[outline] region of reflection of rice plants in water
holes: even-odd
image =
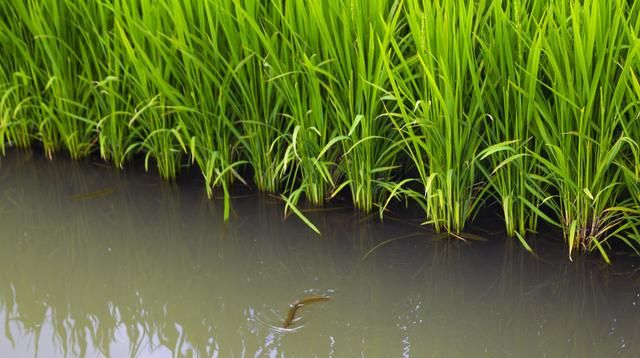
[[[80,357],[98,355],[107,357],[120,356],[123,348],[129,350],[126,356],[146,357],[155,349],[173,350],[177,356],[190,350],[192,356],[207,357],[217,350],[228,352],[238,332],[224,329],[227,325],[243,326],[247,319],[238,308],[255,306],[250,299],[252,290],[265,290],[259,285],[240,287],[236,284],[251,276],[252,269],[245,268],[228,257],[247,257],[248,249],[230,244],[220,249],[209,219],[199,221],[208,228],[206,239],[175,245],[167,242],[167,237],[181,238],[179,215],[185,211],[172,196],[163,195],[163,209],[156,212],[137,203],[119,206],[127,215],[116,215],[117,233],[106,205],[89,205],[98,201],[77,201],[60,191],[46,190],[36,200],[45,200],[42,211],[36,210],[25,215],[24,205],[35,207],[33,203],[17,201],[22,206],[4,213],[4,217],[16,225],[2,229],[0,284],[0,311],[7,336],[18,344],[30,340],[36,344],[30,351],[36,356],[52,354],[50,343],[57,350],[55,355]],[[42,220],[44,212],[60,206],[60,202],[70,202],[77,207],[72,216],[63,209],[49,220]],[[137,230],[139,221],[144,221],[157,230]],[[133,193],[117,193],[116,198],[134,197]],[[68,171],[57,173],[59,177],[70,176]],[[75,183],[77,178],[72,175],[69,179]],[[159,237],[158,230],[167,236]],[[15,226],[16,235],[10,235]],[[42,178],[39,187],[44,187]]]
[[[0,351],[15,343],[16,352],[39,350],[41,356],[134,356],[145,357],[155,353],[188,356],[232,356],[243,350],[257,355],[274,350],[301,357],[310,352],[335,352],[336,356],[376,355],[395,356],[404,350],[412,355],[472,356],[481,350],[489,354],[606,356],[612,351],[634,354],[633,338],[638,336],[637,282],[615,272],[620,266],[598,271],[601,261],[582,257],[569,264],[558,250],[540,260],[517,248],[517,241],[468,244],[460,240],[439,240],[407,238],[415,231],[414,225],[379,224],[349,210],[312,217],[327,238],[319,241],[301,223],[280,221],[280,204],[267,195],[263,201],[254,197],[236,200],[231,225],[223,225],[221,217],[211,215],[218,205],[188,188],[165,185],[156,178],[82,165],[65,159],[52,164],[41,157],[26,159],[14,152],[4,159],[0,175],[1,220],[0,232],[0,337],[7,331],[10,338],[0,339]],[[301,298],[330,295],[331,302],[315,304],[295,313],[294,324],[282,329],[292,297]],[[100,192],[109,184],[118,189],[94,199],[77,200],[75,194]]]
[[[40,350],[40,356],[71,356],[151,356],[150,350],[172,350],[178,356],[212,356],[217,349],[219,356],[232,356],[244,346],[248,350],[265,348],[264,335],[281,326],[287,312],[283,306],[296,291],[308,295],[333,294],[326,279],[334,276],[327,259],[336,253],[316,246],[314,250],[300,238],[313,235],[301,224],[283,225],[279,203],[250,198],[233,204],[243,215],[234,217],[232,225],[225,225],[209,215],[216,209],[202,210],[197,204],[213,207],[216,203],[204,200],[199,193],[165,185],[150,177],[135,175],[123,176],[104,168],[92,168],[65,160],[50,164],[42,158],[33,158],[40,166],[24,165],[31,161],[17,151],[3,160],[3,167],[15,175],[1,176],[2,220],[0,232],[0,336],[7,332],[9,338],[0,341],[0,350],[12,344],[18,352]],[[107,183],[119,188],[108,195],[78,201],[77,193],[102,193]],[[350,229],[334,222],[330,227],[351,238]],[[310,283],[324,288],[309,291]],[[328,240],[312,240],[320,246]],[[327,225],[319,225],[323,231],[329,232]],[[24,347],[26,342],[33,342],[34,346]],[[301,322],[296,322],[295,329],[301,328]]]
[[[289,210],[317,230],[298,207],[302,199],[318,206],[338,195],[352,198],[353,205],[367,212],[377,208],[382,216],[393,200],[414,201],[424,212],[425,224],[458,235],[483,207],[498,202],[507,232],[529,249],[528,234],[536,230],[541,220],[561,228],[569,250],[597,251],[608,261],[608,249],[615,240],[636,250],[640,237],[637,225],[640,219],[640,125],[640,3],[620,0],[503,1],[357,0],[267,1],[245,0],[199,1],[96,1],[43,0],[1,3],[0,46],[4,55],[0,77],[0,149],[29,146],[38,141],[50,158],[62,147],[76,159],[96,152],[119,168],[138,153],[165,178],[174,178],[185,165],[199,168],[210,197],[217,186],[224,192],[225,217],[229,216],[229,185],[251,179],[260,190],[280,193]]]

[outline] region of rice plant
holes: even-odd
[[[0,69],[0,151],[4,154],[6,145],[11,145],[21,147],[27,147],[31,144],[34,131],[33,127],[34,121],[29,119],[34,107],[30,87],[33,82],[23,67],[23,57],[29,50],[26,43],[19,36],[25,26],[19,22],[2,22],[0,26],[0,48],[4,50],[3,65]],[[0,7],[3,15],[9,15],[5,9]]]
[[[544,68],[542,78],[549,96],[537,102],[540,116],[535,116],[537,136],[544,143],[542,152],[530,152],[534,159],[539,163],[542,173],[538,180],[549,185],[548,189],[534,192],[554,214],[546,219],[562,227],[569,247],[569,256],[576,249],[597,250],[608,260],[604,247],[608,239],[620,233],[620,226],[629,223],[623,219],[629,208],[630,202],[625,194],[622,172],[617,162],[634,143],[623,131],[624,125],[637,119],[637,112],[633,113],[630,109],[637,108],[638,99],[630,95],[629,87],[639,60],[637,43],[629,43],[630,22],[626,20],[629,13],[629,2],[613,0],[609,1],[574,1],[549,5],[546,34],[543,39]]]
[[[233,116],[241,125],[240,139],[243,144],[244,154],[252,168],[254,183],[260,191],[277,192],[281,189],[282,166],[281,161],[284,156],[284,133],[289,132],[289,123],[283,115],[283,98],[278,95],[276,86],[271,79],[274,74],[271,58],[278,58],[283,48],[274,48],[270,46],[272,42],[264,38],[261,30],[241,20],[249,14],[244,13],[242,7],[231,2],[221,2],[217,11],[220,16],[220,34],[227,44],[222,57],[223,70],[230,75],[227,90],[222,93],[230,104]],[[252,11],[267,11],[259,2],[254,2]],[[271,37],[279,36],[274,33]]]
[[[175,86],[178,90],[181,106],[185,109],[178,114],[182,132],[175,134],[177,138],[183,136],[188,143],[191,156],[203,173],[208,194],[211,198],[213,186],[222,186],[228,199],[228,186],[236,177],[242,180],[235,168],[243,163],[238,160],[238,146],[240,134],[235,126],[237,118],[233,117],[231,107],[238,107],[230,96],[230,83],[232,79],[232,71],[223,55],[228,53],[229,44],[217,37],[224,33],[224,19],[229,16],[218,16],[224,13],[220,7],[207,8],[204,4],[192,4],[172,0],[168,14],[169,26],[174,29],[170,36],[164,35],[170,45],[180,53],[172,70],[177,82]],[[187,24],[195,24],[196,28],[192,28]]]
[[[128,74],[131,82],[129,89],[135,99],[136,106],[129,121],[129,126],[136,136],[133,146],[137,149],[145,151],[145,163],[147,167],[151,157],[155,160],[160,174],[166,178],[174,178],[177,174],[182,156],[186,150],[181,126],[180,115],[193,109],[183,106],[183,94],[177,86],[179,79],[175,78],[176,69],[179,65],[178,58],[174,55],[175,50],[164,34],[174,28],[161,3],[134,2],[114,1],[113,8],[115,16],[114,32],[124,49],[124,61],[132,65]]]
[[[397,34],[401,12],[401,2],[381,0],[375,1],[350,0],[343,3],[331,1],[317,1],[311,10],[314,27],[318,30],[320,37],[316,50],[328,61],[327,69],[332,75],[328,84],[329,108],[328,119],[337,126],[336,140],[341,141],[340,180],[331,196],[337,195],[343,188],[348,188],[354,205],[367,212],[376,204],[386,201],[389,182],[397,165],[397,153],[401,149],[396,140],[398,136],[387,118],[383,98],[390,89],[388,74],[384,67],[385,62],[390,55],[389,44]]]
[[[419,189],[407,188],[406,192],[424,208],[427,222],[437,229],[458,234],[474,215],[482,198],[483,188],[475,160],[483,145],[483,124],[488,118],[484,100],[486,81],[484,65],[476,55],[480,45],[479,35],[485,21],[487,7],[485,1],[473,2],[455,1],[437,2],[410,0],[405,4],[405,17],[409,34],[391,43],[399,60],[397,64],[387,62],[387,69],[393,90],[393,97],[398,103],[400,111],[394,118],[394,125],[406,144],[405,148],[417,172],[420,185]]]
[[[90,52],[93,44],[84,42],[82,37],[77,35],[77,28],[69,24],[76,24],[80,27],[90,21],[86,16],[86,9],[80,9],[80,5],[67,1],[28,1],[13,4],[12,13],[22,24],[22,34],[14,34],[22,38],[20,42],[29,49],[21,54],[24,62],[30,70],[28,74],[37,92],[32,98],[41,119],[38,126],[38,136],[42,142],[48,155],[52,156],[57,147],[63,144],[73,158],[87,155],[93,146],[94,129],[96,121],[87,110],[89,89],[88,84],[83,78],[91,77],[95,67],[95,56]]]
[[[0,90],[3,95],[0,99],[0,152],[4,155],[6,144],[24,148],[31,144],[31,134],[33,130],[30,128],[31,122],[27,120],[25,113],[28,113],[28,109],[30,100],[30,96],[20,97],[21,84],[16,84],[12,86],[5,85],[5,88],[0,87]]]
[[[627,90],[625,96],[626,107],[621,110],[627,114],[626,120],[622,122],[622,133],[628,140],[630,144],[630,150],[625,151],[617,163],[624,174],[624,181],[627,192],[633,201],[631,208],[627,208],[624,213],[626,222],[622,226],[627,230],[627,235],[616,236],[638,253],[637,244],[640,240],[640,189],[640,150],[638,138],[640,138],[640,61],[636,58],[640,53],[640,6],[634,3],[632,7],[628,9],[627,19],[635,19],[635,22],[628,22],[624,29],[626,38],[630,46],[628,51],[635,54],[636,61],[632,62],[629,73]]]
[[[539,153],[541,144],[533,135],[534,118],[537,114],[537,105],[542,87],[538,79],[542,48],[542,41],[545,31],[545,5],[540,2],[514,1],[493,1],[491,8],[491,23],[488,27],[489,35],[482,47],[482,53],[487,65],[487,76],[492,79],[486,92],[487,103],[490,107],[491,119],[486,122],[486,134],[491,145],[480,154],[482,159],[488,158],[488,164],[480,167],[486,174],[488,183],[501,206],[506,231],[509,236],[517,236],[524,246],[530,249],[525,239],[527,232],[536,230],[539,215],[529,207],[539,205],[541,200],[529,190],[537,185],[543,185],[532,180],[539,172],[539,168],[528,152]]]

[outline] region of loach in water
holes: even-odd
[[[315,296],[309,296],[299,300],[292,304],[286,318],[283,323],[283,328],[288,328],[291,324],[293,320],[298,309],[306,305],[317,302],[322,302],[327,301],[331,298],[327,296],[313,295]]]

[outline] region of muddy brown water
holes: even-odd
[[[153,175],[134,170],[120,172],[88,161],[74,162],[60,157],[51,162],[34,153],[12,150],[0,159],[0,357],[481,357],[640,357],[640,275],[635,273],[639,261],[623,256],[613,257],[617,264],[605,268],[598,259],[582,257],[568,263],[561,243],[537,244],[537,258],[527,253],[516,243],[497,234],[487,234],[488,241],[463,242],[438,238],[435,234],[409,223],[387,220],[383,223],[345,208],[309,214],[323,233],[320,238],[294,218],[282,220],[282,203],[268,196],[249,193],[234,198],[231,222],[223,223],[221,200],[208,201],[198,183],[166,184]],[[327,295],[331,300],[301,307],[289,329],[281,328],[291,303],[310,295]]]

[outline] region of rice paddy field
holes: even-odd
[[[5,152],[34,145],[52,159],[64,152],[76,159],[99,156],[116,168],[125,168],[138,158],[166,180],[173,180],[186,170],[197,170],[208,195],[223,204],[222,218],[230,218],[232,188],[247,184],[283,199],[286,214],[298,216],[312,231],[322,232],[300,207],[304,205],[324,206],[344,199],[363,212],[377,214],[384,220],[393,211],[418,211],[425,226],[460,238],[481,211],[496,212],[507,235],[531,251],[533,235],[542,227],[556,227],[568,260],[591,251],[608,263],[615,248],[638,254],[640,235],[640,2],[621,0],[495,1],[429,0],[157,0],[5,0],[0,2],[0,151]]]

